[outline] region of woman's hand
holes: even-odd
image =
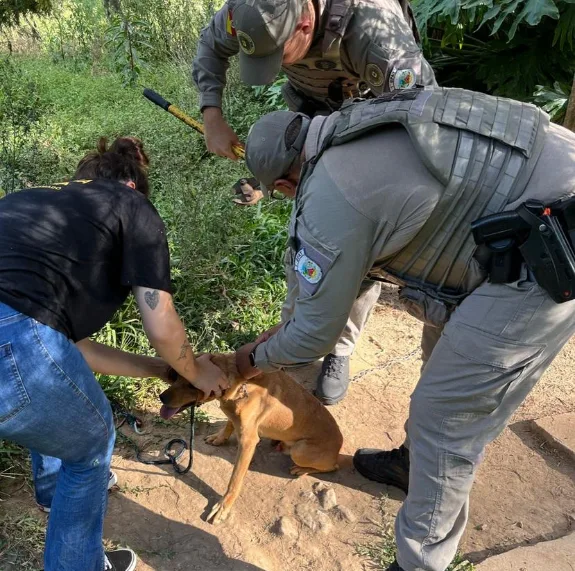
[[[227,377],[221,369],[211,361],[211,356],[206,354],[196,358],[196,376],[192,379],[188,379],[189,382],[204,393],[204,400],[208,398],[213,392],[217,398],[220,398],[227,388],[229,388],[229,381]]]

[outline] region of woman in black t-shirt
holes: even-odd
[[[214,392],[218,397],[228,384],[224,374],[205,356],[195,359],[184,328],[172,302],[168,248],[164,225],[148,198],[147,157],[139,140],[121,137],[107,150],[104,141],[80,162],[73,181],[47,187],[22,190],[0,200],[0,418],[0,439],[11,440],[31,449],[37,499],[44,511],[50,511],[45,550],[45,571],[71,571],[134,570],[137,558],[129,548],[103,553],[102,534],[115,433],[111,408],[92,371],[112,375],[166,378],[170,366],[207,395]],[[91,341],[87,338],[99,330],[133,291],[141,313],[145,332],[160,358],[130,354]]]

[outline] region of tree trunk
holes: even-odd
[[[565,117],[564,121],[563,126],[575,132],[575,75],[574,77],[571,92],[568,103]]]

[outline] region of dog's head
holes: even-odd
[[[204,393],[195,387],[183,377],[178,375],[175,381],[171,382],[171,386],[161,394],[159,398],[163,404],[160,410],[161,417],[167,420],[190,406],[200,402],[208,402],[217,398],[212,395],[206,398]],[[234,380],[238,376],[235,364],[235,353],[227,355],[220,354],[212,356],[212,362],[220,367],[229,380],[231,389]]]

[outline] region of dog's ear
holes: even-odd
[[[170,366],[168,369],[167,374],[161,379],[163,380],[169,384],[172,385],[181,377],[177,371]]]
[[[213,354],[211,358],[212,362],[219,367],[230,381],[235,380],[239,376],[236,363],[235,357],[235,353],[231,353],[223,354],[219,353],[217,354]]]
[[[171,385],[171,386],[161,393],[159,397],[162,403],[172,408],[176,408],[185,407],[202,400],[204,397],[204,393],[192,385],[185,379],[183,377],[179,376],[178,380]]]

